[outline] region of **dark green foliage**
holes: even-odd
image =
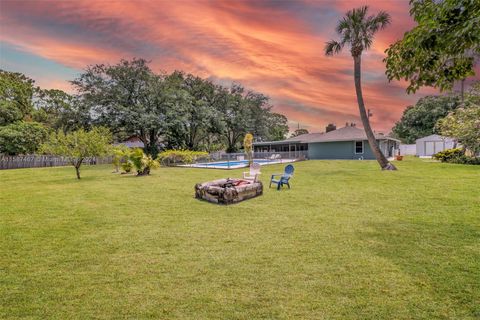
[[[175,72],[168,77],[175,78],[176,91],[184,93],[183,99],[168,114],[167,128],[164,140],[168,148],[184,148],[192,150],[198,150],[203,148],[208,141],[210,135],[218,135],[224,128],[221,117],[217,112],[219,100],[216,94],[216,89],[214,84],[210,81],[189,74],[185,74],[181,72]]]
[[[435,126],[438,120],[448,115],[448,113],[456,109],[460,104],[460,98],[456,95],[448,95],[444,96],[427,96],[418,100],[418,102],[413,106],[407,107],[403,113],[402,117],[395,125],[392,130],[393,134],[404,142],[407,143],[414,143],[416,139],[436,133]]]
[[[37,90],[34,86],[34,81],[31,79],[20,73],[11,72],[5,71],[0,69],[0,125],[5,125],[20,120],[28,120],[33,110],[33,104],[32,102],[34,94]]]
[[[417,26],[405,34],[403,39],[390,46],[386,51],[388,55],[385,59],[387,69],[386,73],[389,80],[406,80],[410,82],[406,92],[414,92],[423,86],[430,86],[437,87],[443,90],[451,89],[455,81],[461,80],[474,75],[474,66],[475,60],[480,54],[480,0],[446,0],[442,1],[426,0],[411,0],[411,14],[417,23]]]
[[[442,162],[459,164],[480,165],[480,158],[476,157],[467,156],[465,153],[465,150],[458,148],[454,148],[456,149],[448,149],[441,152],[436,153],[433,157],[434,159],[439,160]]]
[[[14,107],[11,103],[3,99],[1,100],[0,101],[0,126],[4,126],[18,121],[22,120],[24,116],[19,108]]]
[[[91,108],[96,116],[94,122],[108,127],[114,134],[123,132],[138,135],[144,144],[146,152],[154,156],[159,151],[157,146],[160,135],[166,128],[167,107],[175,105],[179,92],[170,91],[170,82],[165,81],[165,77],[154,74],[147,65],[147,61],[143,59],[134,59],[130,61],[122,60],[117,65],[106,65],[102,64],[88,67],[83,74],[72,82],[84,100]]]
[[[5,126],[0,126],[0,154],[2,153],[10,155],[27,154],[34,154],[40,145],[47,138],[47,131],[41,123],[31,122],[17,121],[19,122],[12,123]]]
[[[276,113],[267,113],[266,122],[267,127],[268,131],[268,135],[265,140],[272,141],[277,141],[285,139],[289,131],[288,123],[288,119],[284,115]]]
[[[35,102],[35,109],[32,116],[35,121],[40,122],[53,129],[54,130],[61,130],[65,132],[77,130],[81,128],[88,129],[91,121],[88,107],[82,101],[80,97],[73,96],[68,94],[63,91],[55,89],[49,90],[38,90],[38,96]]]
[[[247,90],[240,85],[235,84],[228,88],[216,85],[207,80],[177,71],[170,74],[155,74],[149,67],[147,61],[140,59],[134,59],[130,61],[123,60],[115,65],[99,65],[88,67],[82,75],[72,82],[79,91],[85,104],[89,105],[95,116],[94,123],[108,126],[115,136],[137,135],[145,145],[145,152],[156,157],[161,142],[166,148],[176,149],[209,150],[225,145],[227,151],[237,151],[242,137],[248,132],[252,132],[257,138],[262,139],[272,136],[276,139],[283,137],[288,129],[285,117],[270,113],[269,98],[262,94]]]

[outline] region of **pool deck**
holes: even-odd
[[[180,165],[180,167],[200,168],[209,169],[221,169],[228,170],[248,167],[248,163],[246,163],[226,165],[227,161],[220,161],[218,162],[200,163],[185,165]],[[266,165],[275,164],[288,163],[298,161],[298,159],[275,159],[277,160],[273,160],[266,162],[258,162],[261,166]],[[257,160],[265,161],[267,159],[254,159],[253,162]],[[231,162],[234,162],[232,163],[238,162],[237,160]],[[216,164],[223,164],[221,165],[214,165]]]

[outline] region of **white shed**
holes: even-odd
[[[420,157],[429,157],[433,155],[438,152],[453,148],[457,145],[454,139],[449,138],[434,134],[426,137],[421,138],[416,140],[416,155]]]

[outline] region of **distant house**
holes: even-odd
[[[455,148],[457,142],[453,139],[434,134],[416,140],[416,155],[420,157],[430,157],[436,153],[443,151],[447,149]]]
[[[140,139],[140,138],[136,136],[132,136],[123,141],[115,144],[116,145],[124,145],[130,148],[144,148],[144,144]]]
[[[262,142],[258,142],[254,143],[254,150],[257,152],[265,151],[270,152],[287,152],[292,156],[299,154],[306,154],[309,159],[375,159],[370,147],[364,130],[353,126],[347,126],[335,130],[324,133],[317,133],[305,134],[280,141]],[[380,134],[375,134],[381,150],[385,156],[390,157],[394,155],[400,144],[399,140]]]

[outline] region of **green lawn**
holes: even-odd
[[[138,318],[180,319],[480,319],[480,167],[443,164],[408,158],[398,163],[399,172],[381,172],[373,161],[307,161],[295,164],[296,171],[291,190],[268,189],[269,174],[283,170],[280,165],[262,167],[262,179],[266,185],[264,195],[232,206],[220,206],[193,199],[193,184],[215,178],[240,176],[242,170],[229,171],[185,168],[161,168],[146,178],[112,174],[109,166],[83,167],[83,180],[77,181],[72,167],[0,171],[0,319]]]

